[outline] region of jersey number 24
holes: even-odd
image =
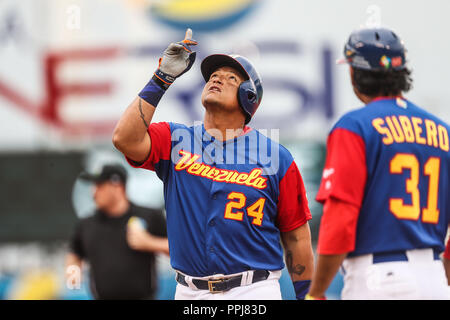
[[[229,219],[235,220],[242,221],[244,216],[244,212],[239,210],[245,206],[246,202],[246,197],[243,193],[237,192],[232,192],[226,197],[231,201],[226,204],[224,215],[224,218]],[[263,221],[264,211],[265,198],[259,198],[256,202],[249,206],[246,210],[248,216],[253,217],[252,224],[259,226],[261,226]],[[235,208],[237,211],[233,211]]]

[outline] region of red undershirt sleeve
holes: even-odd
[[[327,154],[321,182],[318,193],[316,197],[317,201],[324,203],[327,198],[331,197],[348,202],[360,207],[363,199],[367,175],[365,148],[365,144],[362,138],[358,135],[349,130],[337,128],[330,135],[327,142]]]
[[[356,230],[359,208],[353,204],[332,198],[327,199],[324,205],[323,214],[321,219],[317,250],[319,254],[327,255],[348,253],[354,251],[356,239]]]
[[[336,128],[330,135],[327,142],[327,154],[321,182],[316,200],[324,204],[323,213],[319,233],[318,253],[323,254],[340,254],[353,251],[355,246],[357,221],[364,195],[365,186],[367,178],[367,172],[365,152],[365,144],[362,138],[352,131],[346,129]]]

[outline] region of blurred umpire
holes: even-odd
[[[94,197],[96,208],[94,215],[79,221],[70,243],[70,250],[66,258],[66,267],[75,266],[81,269],[83,260],[90,263],[90,288],[95,299],[153,299],[156,289],[156,272],[155,253],[169,253],[165,219],[161,211],[137,206],[128,199],[126,193],[127,172],[121,165],[105,165],[100,174],[95,175],[84,172],[79,175],[81,179],[93,182],[95,186]]]

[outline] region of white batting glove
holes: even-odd
[[[186,31],[184,40],[175,43],[171,43],[164,52],[159,61],[159,68],[155,72],[155,76],[162,81],[166,89],[173,83],[175,79],[179,77],[191,68],[195,60],[196,52],[191,50],[190,46],[198,45],[197,41],[192,39],[192,31],[189,27]]]

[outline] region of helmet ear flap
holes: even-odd
[[[251,103],[256,103],[257,100],[255,92],[251,91],[247,91],[247,100]]]
[[[248,80],[241,83],[238,89],[238,100],[239,104],[242,109],[248,120],[246,122],[247,124],[249,120],[253,115],[255,113],[258,106],[258,98],[257,91],[252,81]]]

